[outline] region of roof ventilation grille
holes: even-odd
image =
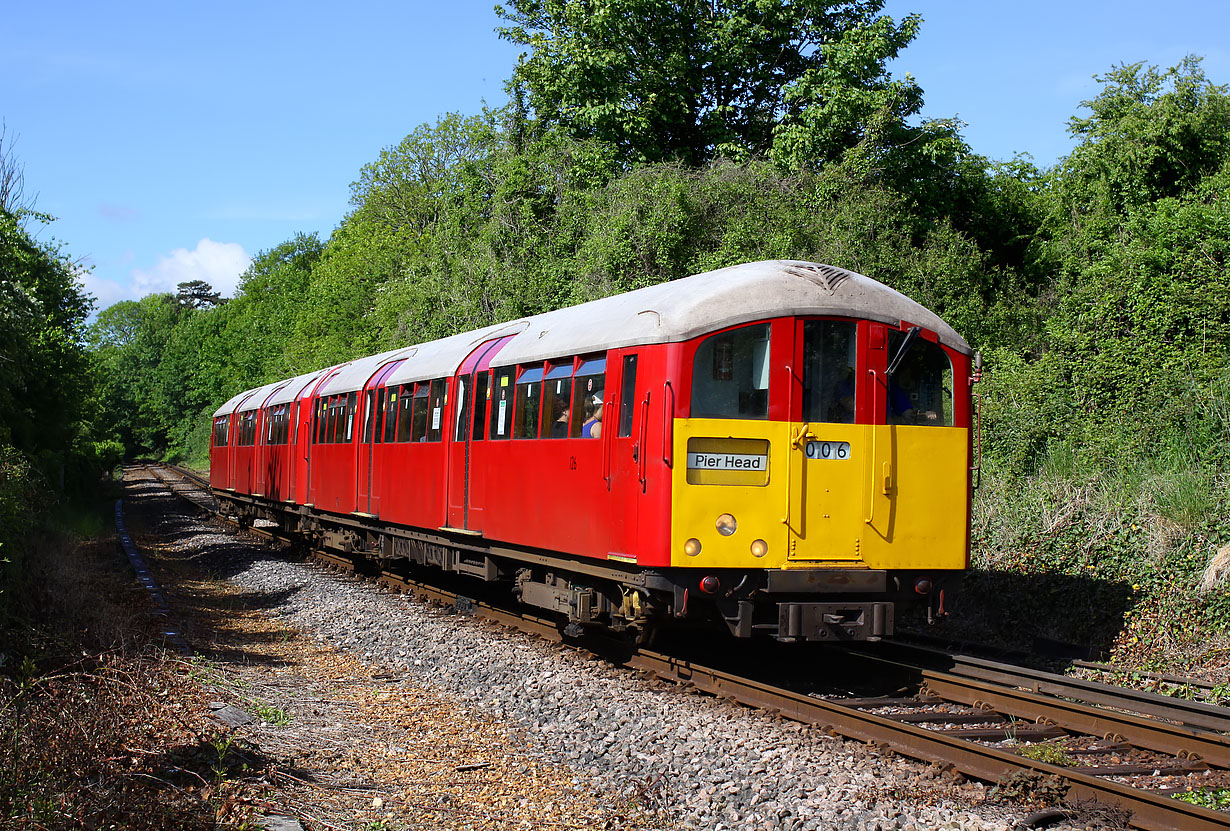
[[[850,273],[845,270],[826,265],[792,265],[783,269],[790,274],[805,279],[821,288],[830,295],[834,294],[838,286],[850,277]]]

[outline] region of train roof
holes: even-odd
[[[240,393],[229,400],[213,413],[213,417],[229,414],[241,409],[245,411],[260,408],[273,391],[289,383],[284,379],[249,390]]]
[[[824,264],[790,260],[771,260],[737,265],[681,279],[364,358],[237,395],[221,407],[214,416],[231,413],[255,393],[275,387],[253,401],[256,407],[273,391],[266,405],[291,402],[309,382],[330,371],[338,370],[317,392],[324,395],[358,391],[381,366],[404,357],[405,362],[387,377],[390,385],[452,375],[477,345],[496,338],[516,335],[495,357],[491,366],[507,366],[616,348],[683,341],[735,325],[775,317],[800,316],[832,316],[874,320],[895,326],[905,322],[934,331],[941,343],[964,354],[973,354],[967,342],[937,315],[901,293],[865,275]]]
[[[242,408],[244,411],[264,406],[271,406],[293,401],[307,384],[320,377],[333,368],[326,368],[287,379],[276,381],[258,388],[246,390],[232,397],[214,412],[213,417],[228,415]]]
[[[321,385],[317,392],[320,396],[342,394],[356,391],[363,388],[371,377],[383,366],[393,361],[412,356],[418,351],[419,347],[409,347],[390,351],[359,359],[344,365]]]
[[[300,395],[304,388],[335,368],[331,367],[303,374],[294,377],[272,395],[267,403],[271,406],[291,402]]]
[[[525,330],[535,318],[522,319],[452,336],[420,345],[414,355],[390,374],[387,383],[397,384],[452,375],[471,352],[481,343],[510,335],[516,335]]]
[[[696,275],[532,317],[524,335],[513,339],[496,357],[492,366],[507,366],[603,349],[682,341],[731,326],[772,317],[824,315],[874,320],[896,325],[906,321],[935,332],[942,343],[967,355],[973,352],[966,341],[934,313],[894,289],[861,274],[831,266],[801,261],[778,260],[743,264]]]

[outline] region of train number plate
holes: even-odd
[[[851,458],[851,447],[848,442],[840,441],[832,441],[814,440],[806,443],[804,450],[807,459],[822,460],[847,460]]]

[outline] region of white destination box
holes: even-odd
[[[688,452],[687,465],[689,469],[755,471],[762,471],[767,470],[768,455]]]

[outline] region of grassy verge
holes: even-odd
[[[1171,456],[1095,469],[1064,445],[1049,451],[1036,476],[1023,479],[986,475],[975,503],[973,527],[975,569],[963,591],[968,618],[963,625],[976,640],[989,638],[1028,651],[1044,640],[1086,646],[1092,655],[1133,669],[1224,679],[1230,654],[1230,500],[1224,475],[1195,458]]]

